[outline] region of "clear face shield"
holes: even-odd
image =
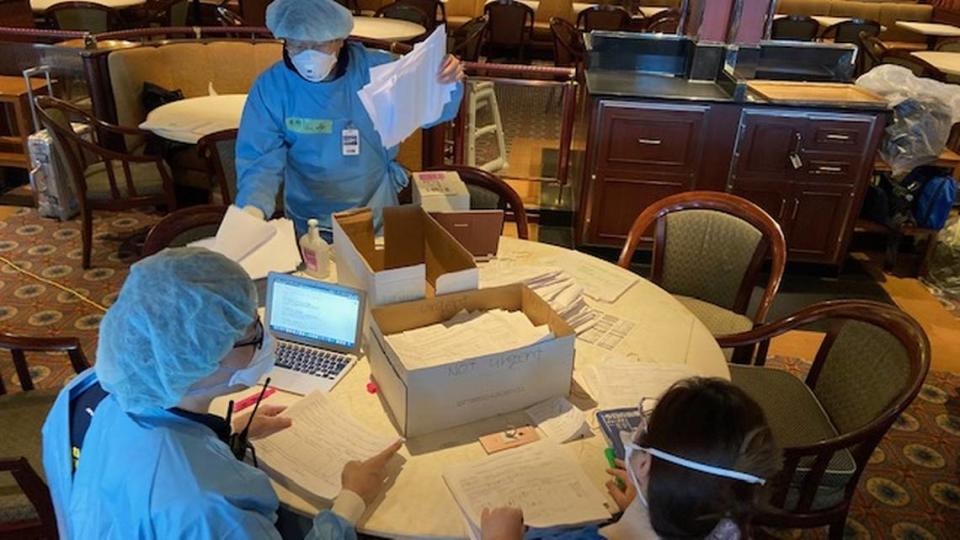
[[[764,485],[767,480],[750,474],[723,468],[691,460],[655,448],[641,446],[640,443],[647,431],[650,413],[652,413],[656,400],[649,398],[643,398],[638,406],[640,414],[640,422],[630,441],[625,444],[625,465],[627,473],[635,488],[639,499],[644,506],[648,506],[637,475],[633,456],[639,453],[646,453],[654,457],[667,461],[676,465],[703,473],[732,479],[758,485]]]

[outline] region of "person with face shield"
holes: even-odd
[[[609,481],[606,488],[624,513],[616,523],[600,528],[595,526],[577,529],[534,529],[524,532],[522,509],[514,508],[487,509],[482,513],[482,540],[652,540],[660,538],[698,538],[712,540],[736,540],[747,537],[743,532],[760,497],[760,489],[780,468],[782,458],[760,406],[739,388],[721,379],[691,378],[677,383],[660,398],[655,407],[649,398],[640,402],[641,422],[618,469],[607,470],[621,482]]]
[[[274,342],[257,317],[257,292],[251,280],[238,264],[219,254],[199,248],[168,249],[133,265],[116,302],[101,321],[95,366],[77,376],[60,393],[43,426],[43,461],[61,536],[68,539],[281,538],[276,526],[279,501],[265,473],[238,459],[230,447],[238,435],[225,419],[207,412],[213,399],[252,386],[274,365]],[[331,510],[316,515],[308,539],[355,539],[354,523],[383,487],[386,463],[400,447],[400,440],[369,461],[348,463],[342,474],[342,490]],[[250,425],[249,438],[258,439],[290,426],[292,421],[279,415],[284,409],[263,404]],[[238,430],[246,424],[246,418],[237,418]]]
[[[258,218],[274,214],[277,193],[283,184],[284,211],[294,222],[298,236],[307,231],[307,219],[318,218],[323,236],[330,240],[330,214],[352,208],[367,207],[374,209],[375,221],[379,229],[381,208],[398,204],[397,193],[408,184],[407,172],[395,161],[399,148],[385,148],[357,94],[370,80],[370,68],[395,60],[394,55],[345,41],[353,27],[353,17],[348,10],[333,0],[275,0],[266,10],[266,24],[275,37],[284,41],[283,59],[260,75],[250,90],[243,113],[236,146],[236,159],[238,190],[235,204]],[[437,76],[441,84],[462,81],[463,73],[459,60],[448,55]],[[449,121],[457,114],[463,94],[461,82],[437,123]]]

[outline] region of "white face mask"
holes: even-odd
[[[229,381],[229,386],[241,385],[247,387],[251,387],[256,385],[261,377],[267,373],[274,367],[275,359],[276,343],[272,335],[267,331],[265,331],[263,341],[259,349],[257,349],[253,357],[247,367],[234,372]]]
[[[308,49],[297,54],[290,59],[292,63],[302,77],[311,82],[319,82],[325,79],[333,69],[337,59],[335,55],[317,51],[312,49]]]

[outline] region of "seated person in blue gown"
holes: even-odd
[[[306,220],[316,218],[329,239],[331,213],[359,207],[369,207],[374,210],[375,222],[379,227],[381,208],[398,204],[398,193],[408,182],[407,172],[395,161],[399,147],[385,148],[357,92],[370,81],[370,68],[396,60],[395,56],[383,51],[368,49],[358,43],[345,41],[354,26],[351,12],[332,0],[275,0],[266,10],[266,24],[276,38],[284,41],[283,58],[259,76],[250,90],[243,113],[236,146],[237,189],[236,205],[260,218],[273,215],[278,188],[283,184],[284,212],[292,219],[299,235],[307,231]],[[437,77],[440,83],[455,83],[463,78],[463,69],[455,57],[448,56]],[[448,121],[456,116],[463,94],[463,85],[458,83],[455,92],[436,123]]]
[[[276,527],[279,500],[266,475],[236,457],[229,444],[238,445],[231,426],[222,418],[207,412],[213,399],[254,385],[274,364],[274,342],[257,317],[257,291],[242,267],[219,254],[199,248],[168,249],[133,265],[117,299],[101,322],[95,367],[77,376],[59,395],[43,427],[43,459],[61,537],[68,539],[244,539],[281,538]],[[308,539],[356,539],[354,524],[383,487],[386,463],[400,447],[399,441],[368,461],[348,463],[342,474],[342,489],[331,510],[316,515]],[[290,426],[291,420],[278,415],[284,408],[262,405],[251,425],[250,438],[263,437]],[[241,417],[235,425],[244,426],[246,419]]]
[[[483,540],[642,540],[664,538],[738,540],[754,509],[760,486],[780,468],[781,458],[761,408],[740,389],[721,379],[692,378],[678,383],[664,394],[636,433],[620,468],[607,471],[623,482],[624,490],[611,480],[606,486],[624,513],[616,523],[602,528],[531,530],[524,532],[521,508],[486,509],[483,514],[482,530]]]

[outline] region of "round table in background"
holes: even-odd
[[[527,425],[530,419],[520,411],[407,440],[400,453],[405,461],[394,482],[371,506],[357,527],[363,532],[388,537],[466,537],[460,511],[440,474],[448,466],[482,459],[487,455],[477,440],[478,436],[505,430],[510,425]],[[647,280],[641,279],[612,304],[587,301],[604,311],[637,322],[632,339],[642,358],[664,363],[684,363],[697,375],[730,378],[725,358],[711,334],[692,314],[669,294]],[[363,357],[328,396],[370,431],[384,435],[394,435],[398,432],[389,419],[385,404],[378,395],[369,393],[366,387],[370,377],[369,363]],[[606,493],[604,485],[608,479],[603,451],[607,445],[596,424],[594,404],[587,394],[576,385],[569,401],[586,411],[594,436],[562,445],[579,463],[601,493]],[[563,266],[561,258],[567,250],[551,245],[503,237],[496,261],[507,261],[523,265]],[[282,503],[297,512],[312,516],[326,505],[273,482]],[[576,340],[575,373],[606,358],[610,351]],[[229,399],[237,399],[252,394],[250,390],[215,400],[210,411],[222,414]],[[268,399],[270,404],[291,405],[301,398],[293,394],[278,392]],[[335,268],[328,279],[336,281]]]
[[[380,17],[354,16],[354,29],[350,32],[352,36],[389,41],[408,41],[421,36],[426,33],[426,29],[420,25],[409,21]]]
[[[956,76],[960,76],[960,52],[944,51],[914,51],[909,53],[929,63],[947,75]]]
[[[146,3],[146,0],[87,0],[93,3],[115,9],[123,9],[142,5]],[[41,12],[46,11],[49,7],[68,0],[30,0],[30,5],[33,12]]]
[[[224,94],[215,96],[206,96],[183,99],[165,104],[151,111],[144,122],[139,127],[166,139],[187,144],[195,144],[203,137],[219,131],[238,128],[247,94]]]

